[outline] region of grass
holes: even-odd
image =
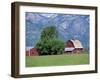
[[[59,66],[64,65],[62,66],[67,65],[76,65],[85,64],[89,64],[89,54],[85,53],[82,53],[78,54],[69,54],[57,55],[53,55],[49,56],[51,55],[47,56],[26,56],[26,67],[34,67],[39,66],[37,67],[42,66]]]

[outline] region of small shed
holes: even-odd
[[[68,40],[66,43],[65,52],[79,52],[83,50],[83,46],[81,42],[82,41],[80,41],[76,39],[75,40],[71,39],[73,40]]]
[[[38,52],[36,48],[28,47],[26,50],[26,56],[34,56],[38,55]]]

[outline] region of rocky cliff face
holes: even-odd
[[[66,42],[67,40],[72,39],[76,39],[80,40],[85,48],[89,48],[89,27],[90,29],[89,18],[90,18],[89,15],[83,15],[67,14],[61,14],[45,13],[38,13],[26,12],[26,16],[25,14],[26,18],[26,46],[35,46],[36,42],[39,40],[41,32],[45,26],[46,27],[49,26],[54,25],[58,31],[59,35],[59,38]]]

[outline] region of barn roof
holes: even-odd
[[[74,45],[75,48],[83,48],[83,47],[82,43],[78,40],[70,40]]]
[[[35,47],[28,46],[30,47],[26,47],[26,49],[27,51]]]

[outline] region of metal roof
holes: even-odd
[[[78,40],[70,40],[74,45],[75,48],[83,48],[83,47],[82,43]]]
[[[65,51],[72,51],[76,48],[73,47],[69,47],[71,48],[65,48]]]
[[[28,46],[30,47],[26,47],[26,49],[27,51],[35,47]]]

